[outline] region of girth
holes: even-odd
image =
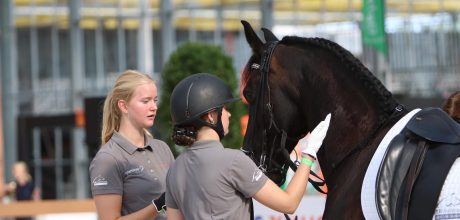
[[[431,219],[437,206],[437,202],[442,186],[452,164],[460,155],[460,125],[454,121],[444,112],[438,108],[428,108],[418,112],[408,123],[403,131],[393,139],[389,146],[381,163],[377,177],[376,188],[376,198],[378,212],[381,219]]]

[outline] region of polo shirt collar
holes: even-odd
[[[188,148],[188,149],[193,150],[208,148],[216,147],[220,148],[224,148],[224,147],[220,141],[214,140],[203,140],[201,141],[197,141]]]
[[[145,146],[142,148],[138,148],[138,147],[134,145],[124,137],[116,131],[113,132],[112,138],[121,148],[130,154],[134,154],[137,151],[142,151],[146,150],[153,151],[153,147],[152,149],[153,144],[151,138],[149,138],[145,133],[144,136],[144,140],[148,140],[145,142],[147,142]]]

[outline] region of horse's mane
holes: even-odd
[[[351,76],[360,82],[378,104],[378,108],[381,113],[379,119],[379,123],[383,123],[393,112],[398,103],[393,97],[392,95],[376,77],[358,59],[347,50],[336,43],[323,38],[306,38],[294,36],[286,36],[278,43],[286,45],[297,45],[304,48],[308,45],[314,45],[325,49],[331,52],[337,56],[348,69]],[[250,66],[254,61],[255,57],[253,55],[241,73],[241,84],[240,89],[243,90],[250,78],[249,70]]]
[[[347,50],[342,47],[338,44],[329,40],[322,38],[305,38],[294,36],[285,36],[280,42],[280,44],[291,45],[293,44],[305,47],[310,44],[316,45],[329,51],[336,55],[348,69],[352,76],[353,77],[360,82],[378,104],[379,109],[382,114],[379,118],[379,122],[383,123],[393,112],[395,108],[398,104],[392,95],[376,77],[358,59]]]

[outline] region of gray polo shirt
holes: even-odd
[[[118,133],[115,131],[110,140],[100,148],[91,163],[89,168],[91,181],[91,189],[93,195],[112,194],[117,194],[122,195],[122,215],[126,215],[139,210],[147,206],[152,204],[152,199],[157,199],[166,190],[165,183],[165,179],[167,171],[174,160],[174,158],[168,146],[162,141],[158,140],[146,135],[146,146],[143,148],[138,148],[132,144]]]
[[[258,168],[253,161],[242,152],[238,150],[224,148],[219,141],[197,141],[178,157],[168,172],[166,179],[167,186],[166,193],[166,206],[172,208],[179,209],[187,220],[220,219],[228,219],[243,220],[250,219],[250,198],[263,187],[268,178]]]

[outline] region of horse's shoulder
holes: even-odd
[[[454,144],[460,144],[460,125],[455,121],[446,113],[442,109],[438,108],[426,108],[421,110],[416,114],[413,117],[408,123],[406,127],[408,129],[417,135],[431,141],[443,143]]]

